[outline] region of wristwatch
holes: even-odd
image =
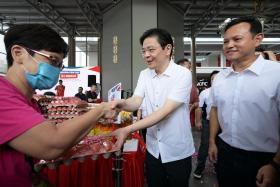
[[[271,160],[270,165],[275,169],[279,176],[280,176],[280,165],[273,160]]]

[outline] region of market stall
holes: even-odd
[[[83,161],[73,160],[71,164],[67,165],[63,164],[59,164],[57,167],[52,169],[45,166],[41,171],[42,176],[46,178],[52,184],[57,187],[112,187],[117,186],[115,177],[116,173],[115,166],[116,162],[114,153],[109,158],[105,158],[100,154],[97,159],[93,161],[92,157],[88,157]],[[144,187],[144,171],[145,149],[145,145],[144,143],[138,134],[132,136],[138,140],[139,140],[139,144],[138,148],[136,152],[124,152],[122,155],[121,180],[121,187]]]
[[[83,140],[73,147],[62,156],[54,160],[41,160],[35,164],[35,169],[44,180],[48,181],[53,185],[59,187],[90,187],[95,186],[102,187],[137,186],[142,187],[144,183],[144,170],[145,150],[146,152],[145,144],[139,134],[135,133],[128,138],[130,139],[125,145],[123,151],[112,147],[115,141],[114,137],[108,136],[106,134],[120,127],[126,126],[132,124],[132,117],[131,113],[121,112],[120,117],[121,123],[117,124],[109,123],[105,120],[100,120]],[[45,117],[52,121],[58,125],[65,120],[68,120],[84,113],[88,110],[94,108],[94,106],[89,107],[88,104],[76,98],[70,97],[58,97],[38,96],[37,100]],[[130,147],[136,147],[133,149]]]

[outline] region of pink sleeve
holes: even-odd
[[[10,140],[23,133],[34,126],[44,121],[44,118],[38,110],[37,104],[27,101],[25,97],[19,93],[14,93],[8,92],[12,90],[5,92],[5,88],[0,95],[0,145],[5,143]]]

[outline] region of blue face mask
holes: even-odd
[[[25,75],[28,83],[31,87],[34,90],[38,89],[40,90],[49,89],[53,87],[58,81],[59,75],[61,70],[60,69],[42,61],[38,62],[38,71],[36,74],[32,74],[28,72],[25,72]]]

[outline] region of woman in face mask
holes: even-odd
[[[90,130],[100,117],[110,118],[115,116],[114,112],[110,110],[108,103],[102,103],[99,107],[71,120],[62,123],[58,125],[53,124],[42,116],[37,105],[32,98],[33,94],[36,89],[42,90],[51,88],[57,83],[61,69],[63,68],[62,62],[68,51],[68,46],[60,36],[55,31],[44,25],[36,24],[30,25],[17,25],[9,29],[5,36],[4,40],[7,54],[8,70],[5,77],[0,77],[0,85],[1,89],[0,96],[0,176],[0,187],[18,186],[25,187],[31,187],[31,177],[30,173],[31,169],[25,158],[25,155],[41,159],[51,160],[58,157],[72,146],[80,141]]]

